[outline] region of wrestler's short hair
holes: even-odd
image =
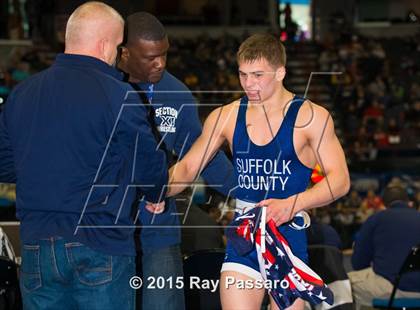
[[[240,46],[237,55],[237,63],[246,62],[251,62],[262,59],[266,59],[269,64],[276,68],[286,65],[286,53],[285,48],[279,38],[267,33],[262,34],[255,34],[246,39]]]
[[[167,35],[166,31],[162,23],[153,15],[149,13],[145,12],[137,12],[127,17],[125,25],[125,42],[128,43],[136,42],[139,39],[150,41],[159,41],[164,39]]]

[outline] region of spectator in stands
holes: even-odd
[[[379,74],[368,86],[368,92],[374,96],[380,98],[384,96],[385,96],[386,88],[385,84],[383,80]]]
[[[380,59],[384,59],[386,58],[386,54],[380,42],[374,42],[372,46],[371,53],[372,55]]]
[[[374,210],[372,209],[367,208],[365,204],[364,206],[363,203],[357,211],[356,210],[356,215],[355,222],[358,224],[363,224],[374,212]]]
[[[362,202],[362,208],[374,210],[372,211],[378,211],[384,209],[384,205],[382,201],[381,197],[375,194],[374,190],[370,189],[369,191],[368,189],[367,195],[363,201]]]
[[[373,137],[375,141],[375,146],[378,148],[383,148],[389,146],[389,138],[388,134],[385,130],[383,124],[383,122],[380,122],[375,130]]]
[[[356,111],[356,106],[353,102],[352,104],[348,105],[347,111],[347,115],[345,119],[345,125],[346,133],[349,137],[352,136],[356,136],[361,123]]]
[[[306,230],[306,234],[308,242],[308,245],[327,245],[331,246],[336,247],[341,250],[342,244],[340,237],[335,229],[331,225],[320,222],[312,213],[310,213],[311,221],[311,225]]]
[[[336,207],[337,212],[334,217],[334,226],[341,238],[343,247],[346,248],[351,248],[353,240],[353,234],[356,229],[357,225],[355,225],[355,211],[352,210],[345,207],[343,203],[339,201]]]
[[[405,119],[408,124],[409,127],[415,130],[419,130],[420,128],[420,96],[419,98],[415,100],[408,110]]]
[[[360,207],[362,203],[362,199],[359,194],[356,190],[352,190],[350,194],[345,198],[344,205],[347,208],[352,210],[356,210]]]
[[[0,69],[0,98],[4,99],[2,100],[4,101],[0,102],[0,105],[5,102],[5,100],[9,94],[11,90],[7,82],[7,77],[8,73],[6,72],[1,68]]]
[[[392,145],[400,144],[401,142],[401,129],[397,122],[395,118],[391,118],[388,122],[388,130],[387,128],[388,134],[388,140],[389,144],[394,144]]]
[[[317,220],[321,223],[326,225],[330,225],[332,221],[331,216],[329,211],[325,209],[318,209],[320,210],[316,210],[316,214]]]
[[[412,204],[413,208],[417,210],[418,211],[420,211],[420,191],[417,191],[412,202]]]
[[[210,207],[209,207],[207,211],[209,215],[215,222],[219,223],[220,220],[222,216],[222,213],[218,206],[212,206]]]
[[[11,70],[11,75],[14,82],[14,83],[18,83],[24,80],[30,76],[30,67],[29,63],[21,61],[17,64],[17,66]]]
[[[377,120],[382,117],[383,117],[383,106],[380,105],[378,100],[376,98],[374,99],[373,99],[371,104],[365,109],[363,114],[364,118],[365,121],[369,119],[373,119]]]
[[[412,246],[420,244],[420,213],[408,206],[408,196],[406,190],[400,186],[386,187],[384,194],[384,202],[387,208],[385,211],[377,213],[371,216],[362,227],[355,243],[352,258],[352,264],[355,271],[348,273],[352,285],[353,293],[357,309],[361,306],[370,306],[373,298],[386,298],[390,296],[392,289],[392,284]],[[413,297],[420,298],[420,272],[403,275],[396,297]]]
[[[353,94],[354,102],[356,105],[356,107],[358,110],[365,106],[366,98],[366,93],[365,89],[362,84],[357,84]]]
[[[412,83],[410,90],[410,97],[414,99],[419,98],[420,98],[420,84],[417,82],[413,82],[415,83]]]

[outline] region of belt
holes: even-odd
[[[296,213],[294,217],[288,225],[292,228],[298,230],[306,229],[306,228],[310,226],[311,222],[309,214],[305,211],[298,211],[300,212]],[[257,203],[245,201],[244,200],[236,199],[236,203],[235,212],[240,215],[244,214],[255,207]],[[267,207],[262,207],[265,208]]]

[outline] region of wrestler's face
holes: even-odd
[[[264,101],[272,96],[277,87],[281,86],[281,81],[283,80],[285,72],[284,66],[276,68],[269,64],[266,59],[262,58],[251,62],[239,62],[239,77],[241,85],[245,92],[249,100],[249,101],[258,102]]]
[[[135,42],[127,44],[126,48],[126,52],[123,51],[122,57],[131,79],[135,80],[135,82],[142,82],[157,83],[161,78],[166,65],[167,52],[169,48],[168,38],[167,37],[159,41],[152,41],[141,39],[139,39]]]

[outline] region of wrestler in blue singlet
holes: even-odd
[[[236,216],[244,213],[251,207],[262,200],[272,198],[284,199],[295,194],[305,191],[310,181],[312,170],[301,163],[296,154],[293,143],[293,134],[295,123],[299,109],[305,100],[295,96],[292,101],[279,130],[268,144],[260,146],[253,143],[248,135],[246,124],[246,113],[249,99],[242,97],[240,104],[233,139],[233,163],[238,185],[235,194],[237,201],[236,210]],[[260,280],[258,260],[256,250],[245,256],[238,255],[228,241],[225,260],[222,271],[238,271]],[[279,230],[288,241],[295,256],[306,262],[308,262],[306,234],[304,230],[296,230],[286,223],[280,226]]]

